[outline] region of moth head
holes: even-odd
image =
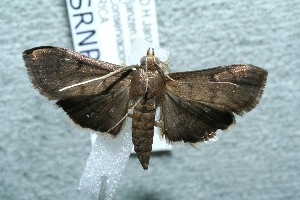
[[[155,64],[159,65],[160,61],[161,60],[157,57],[155,57],[154,49],[153,48],[149,48],[147,51],[147,56],[143,56],[140,61],[140,62],[142,66],[146,64],[147,60],[152,60],[156,63]]]
[[[155,57],[154,50],[153,48],[149,48],[147,52],[147,57]]]

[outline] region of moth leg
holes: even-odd
[[[198,143],[187,143],[194,148],[194,149],[199,150],[199,148],[197,148],[196,144]]]
[[[163,127],[162,126],[162,120],[157,120],[156,122],[155,120],[154,126],[158,127],[159,128]]]
[[[164,75],[172,81],[177,81],[175,80],[168,75],[166,74]]]
[[[131,115],[132,111],[142,99],[141,97],[128,111],[121,119],[119,122],[118,122],[111,128],[106,132],[109,132],[110,131],[120,124],[126,117],[130,116],[132,118],[133,115],[132,114]]]
[[[101,81],[97,87],[96,89],[100,88],[100,87],[103,83],[103,81]]]

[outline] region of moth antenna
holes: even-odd
[[[163,76],[163,75],[167,77],[169,79],[173,81],[177,81],[173,79],[169,76],[169,75],[164,72],[165,71],[164,67],[160,67],[160,66],[156,64],[157,65],[155,65],[159,73]],[[164,62],[161,61],[159,62],[166,66],[167,69],[169,69],[168,66],[168,64]],[[168,62],[168,61],[169,60],[165,61]]]
[[[123,71],[129,70],[130,69],[138,67],[134,65],[130,66],[125,66],[118,69],[103,76],[89,80],[85,81],[75,84],[65,87],[59,90],[59,91],[63,91],[67,89],[68,89],[81,85],[85,84],[99,80],[103,80],[112,76]]]
[[[112,127],[107,131],[105,132],[108,133],[122,122],[127,116],[131,114],[132,111],[142,99],[141,97],[128,111],[121,119],[119,122],[118,122]]]
[[[164,62],[162,61],[159,62],[163,65],[165,66],[163,67],[161,67],[157,65],[156,68],[159,73],[163,76],[163,75],[165,76],[172,81],[177,81],[173,79],[169,76],[169,75],[165,73],[166,69],[169,69],[168,64],[169,64],[169,60],[168,60]]]
[[[173,79],[167,74],[164,75],[172,81],[177,81]]]

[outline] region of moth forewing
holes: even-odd
[[[73,87],[63,92],[60,90],[68,86],[95,79],[106,75],[120,69],[120,66],[91,58],[79,53],[66,49],[58,47],[45,46],[31,49],[24,51],[23,58],[30,78],[34,86],[39,90],[41,94],[52,100],[58,100],[81,96],[86,96],[99,94],[105,91],[108,87],[112,87],[112,85],[119,87],[129,85],[130,81],[123,77],[129,75],[126,71],[122,73],[118,73],[103,80],[95,81],[88,84],[84,84]]]

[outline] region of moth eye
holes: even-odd
[[[140,65],[142,66],[146,64],[146,57],[148,56],[143,56],[140,60]]]

